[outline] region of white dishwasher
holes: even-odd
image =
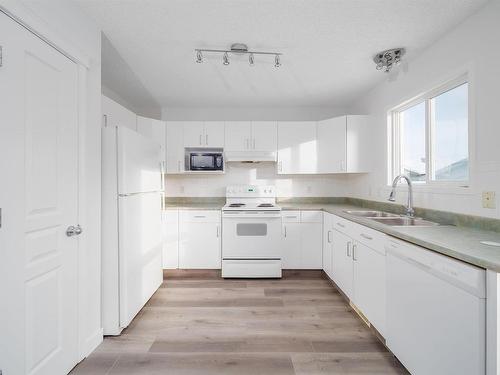
[[[476,267],[410,244],[390,239],[387,245],[387,345],[395,355],[413,375],[457,375],[461,374],[468,375],[485,374],[485,340],[486,322],[485,299],[485,270]]]

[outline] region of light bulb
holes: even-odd
[[[225,52],[223,56],[223,65],[228,65],[230,64],[227,52]]]

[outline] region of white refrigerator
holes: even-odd
[[[162,283],[162,227],[161,217],[163,190],[163,182],[160,158],[160,145],[132,130],[122,127],[103,127],[102,132],[102,287],[102,322],[104,335],[119,335],[128,325]]]

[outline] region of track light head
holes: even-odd
[[[201,63],[203,62],[203,58],[202,53],[200,50],[197,50],[196,53],[196,63]]]
[[[277,68],[278,68],[282,65],[280,61],[280,55],[275,55],[275,65],[273,65]]]
[[[230,64],[227,52],[226,51],[223,55],[223,65],[228,65]]]

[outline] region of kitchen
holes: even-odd
[[[6,306],[0,312],[0,374],[155,374],[159,373],[326,374],[499,374],[500,218],[496,193],[500,188],[500,163],[495,89],[500,85],[498,58],[500,4],[495,0],[412,2],[238,1],[17,1],[1,0],[0,5],[0,87],[3,119],[0,126],[2,188],[0,198],[0,295]]]

